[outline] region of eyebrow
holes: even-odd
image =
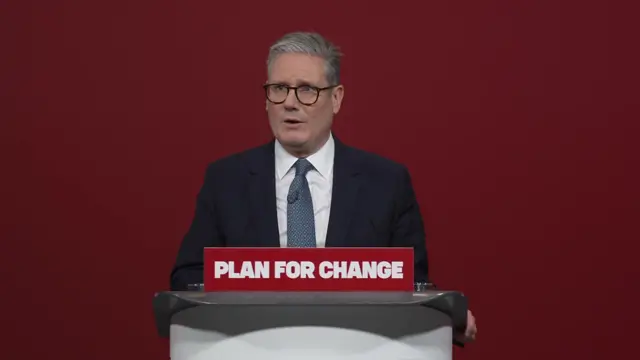
[[[274,81],[273,83],[285,85],[296,86],[307,86],[318,87],[318,85],[317,85],[305,80],[299,80],[301,81],[297,81],[293,84],[283,81]]]

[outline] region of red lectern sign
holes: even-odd
[[[413,248],[204,248],[204,283],[205,291],[413,291]]]

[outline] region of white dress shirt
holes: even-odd
[[[335,142],[331,134],[328,140],[319,151],[306,158],[314,166],[306,175],[310,190],[313,204],[315,222],[316,246],[321,247],[325,246],[331,203]],[[286,151],[276,139],[275,147],[276,202],[280,244],[281,248],[287,246],[287,198],[290,186],[295,176],[294,163],[299,159]]]

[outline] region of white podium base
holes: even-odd
[[[437,328],[430,331],[396,339],[392,339],[379,335],[357,330],[339,328],[308,326],[265,329],[234,336],[228,336],[218,332],[191,328],[182,325],[172,324],[171,328],[170,341],[171,360],[290,360],[311,359],[334,360],[450,360],[452,356],[452,328],[447,326]]]

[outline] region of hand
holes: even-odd
[[[455,339],[463,343],[468,343],[474,341],[476,337],[477,330],[475,318],[472,313],[468,309],[467,316],[467,325],[464,334],[457,334]]]

